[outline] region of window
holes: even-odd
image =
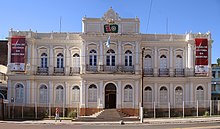
[[[58,103],[62,103],[63,101],[63,97],[64,99],[63,94],[64,96],[64,91],[63,86],[57,86],[56,91],[56,102]]]
[[[146,55],[144,61],[144,68],[152,68],[152,59],[150,55]]]
[[[80,58],[79,54],[75,53],[73,56],[73,67],[80,67]]]
[[[167,59],[165,55],[161,55],[160,58],[160,68],[164,69],[167,68]]]
[[[152,102],[152,91],[151,87],[146,87],[144,90],[144,101],[147,102]]]
[[[133,100],[133,91],[131,86],[130,85],[126,85],[124,89],[124,101],[127,102],[132,102]]]
[[[97,64],[97,54],[95,50],[94,49],[90,51],[89,61],[89,65],[92,66],[96,66]]]
[[[160,102],[163,104],[167,104],[168,102],[168,92],[166,87],[161,87],[160,90]]]
[[[79,102],[80,100],[80,90],[79,86],[74,86],[72,89],[72,101],[75,102]]]
[[[204,101],[204,90],[202,86],[198,86],[196,92],[196,100],[200,101]]]
[[[132,66],[132,52],[129,50],[128,49],[125,53],[125,66]]]
[[[106,65],[109,66],[115,66],[115,51],[111,49],[110,48],[107,52],[106,61]]]
[[[178,104],[182,104],[183,100],[183,91],[181,87],[176,87],[175,92],[175,103]]]
[[[181,55],[177,55],[176,58],[176,68],[178,69],[182,69],[183,67],[183,60]]]
[[[48,90],[46,85],[42,85],[41,87],[40,85],[39,94],[39,102],[42,103],[47,103],[48,101],[47,102],[48,98]]]
[[[57,68],[63,68],[64,66],[64,58],[62,53],[59,53],[57,56]]]
[[[24,86],[21,84],[17,84],[15,88],[15,102],[20,103],[22,103],[24,98]]]
[[[218,71],[218,78],[220,78],[220,71]]]
[[[89,99],[88,97],[89,102],[97,102],[97,87],[93,84],[89,86],[88,91],[88,95]]]
[[[48,67],[47,62],[48,62],[47,58],[47,54],[46,53],[42,53],[41,56],[41,68],[47,68]]]
[[[212,71],[212,77],[215,78],[216,76],[216,72],[214,71]]]

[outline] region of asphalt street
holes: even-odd
[[[175,124],[160,124],[156,125],[150,124],[127,124],[123,125],[117,124],[64,124],[61,122],[62,123],[46,124],[33,124],[15,123],[0,123],[0,129],[220,129],[220,124],[219,122],[211,123],[193,123]]]

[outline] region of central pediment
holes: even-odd
[[[115,12],[112,8],[111,6],[110,9],[104,14],[103,19],[108,22],[110,22],[119,21],[120,19],[120,18],[118,14],[118,13]]]

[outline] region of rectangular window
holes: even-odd
[[[106,65],[109,66],[110,66],[110,56],[107,56],[106,59]]]
[[[61,68],[65,67],[63,66],[64,62],[63,63],[63,58],[61,58]]]
[[[212,76],[214,79],[216,75],[215,71],[212,71]]]
[[[92,66],[93,65],[92,62],[92,55],[90,55],[89,58],[89,65]]]
[[[125,56],[125,66],[128,66],[128,58],[129,57]]]
[[[112,66],[115,66],[115,56],[112,56]]]
[[[220,78],[220,71],[218,71],[218,78]]]
[[[57,59],[57,68],[59,68],[60,61],[61,60]]]
[[[97,57],[98,56],[94,55],[94,66],[98,65],[97,64]]]
[[[132,66],[132,56],[129,56],[129,66]]]

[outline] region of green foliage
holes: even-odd
[[[68,117],[72,118],[76,118],[77,116],[77,111],[76,110],[72,110],[68,113]]]
[[[217,61],[218,65],[220,65],[220,58],[218,58]]]
[[[209,112],[207,111],[205,111],[204,116],[209,116]]]

